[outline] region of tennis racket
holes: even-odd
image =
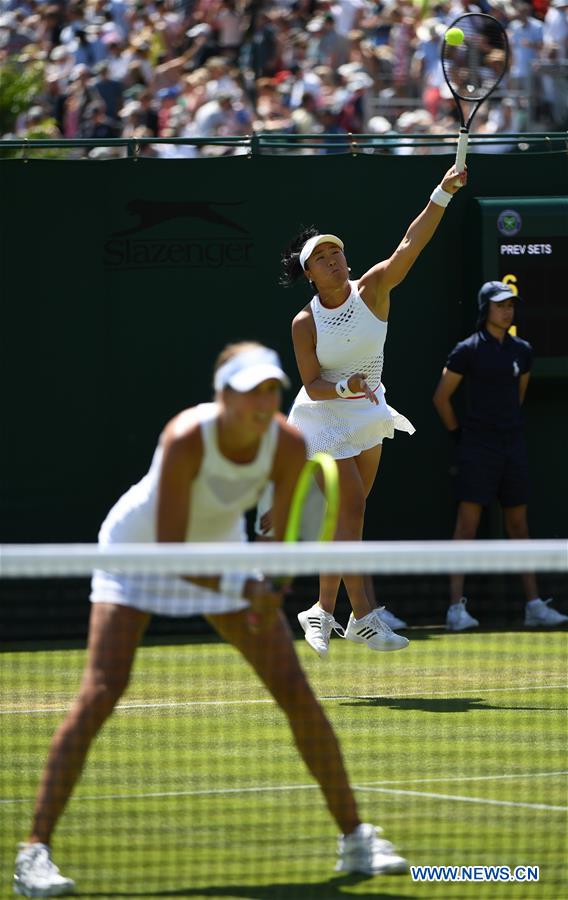
[[[493,16],[479,13],[469,13],[456,18],[449,27],[460,29],[464,35],[464,41],[458,45],[451,45],[444,40],[442,44],[441,59],[444,77],[456,104],[461,125],[458,140],[455,164],[458,172],[464,172],[468,144],[469,132],[474,116],[481,105],[496,89],[508,68],[509,56],[509,46],[505,29]],[[464,102],[473,105],[466,121],[462,105]]]
[[[321,471],[323,478],[323,491],[325,504],[318,535],[318,541],[331,541],[335,534],[338,519],[340,494],[338,469],[336,461],[327,453],[317,452],[314,457],[306,462],[299,476],[292,499],[284,538],[284,542],[296,542],[299,538],[306,499],[313,486],[313,480],[317,469]]]
[[[323,477],[323,487],[324,507],[319,526],[318,541],[331,541],[334,537],[338,521],[340,492],[337,462],[328,454],[319,451],[314,457],[306,462],[300,474],[293,494],[284,536],[284,542],[298,542],[301,533],[307,500],[314,486],[314,476],[319,468]],[[254,632],[258,631],[260,617],[257,611],[251,609],[246,616],[250,630]],[[281,591],[291,580],[290,576],[272,577],[271,582],[276,591]]]

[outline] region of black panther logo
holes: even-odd
[[[170,220],[180,218],[194,218],[215,224],[223,225],[240,232],[246,234],[247,230],[218,211],[213,207],[237,206],[242,205],[242,201],[223,203],[201,201],[160,201],[136,199],[127,203],[127,208],[130,213],[139,217],[138,224],[130,228],[114,232],[112,236],[123,236],[133,234]]]

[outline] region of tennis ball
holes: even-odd
[[[447,30],[445,34],[445,41],[449,44],[453,46],[461,45],[464,39],[464,32],[459,28],[455,27]]]

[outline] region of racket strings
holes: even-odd
[[[452,27],[460,28],[464,34],[464,39],[461,45],[451,45],[444,42],[442,50],[442,65],[445,77],[452,91],[459,99],[474,102],[482,100],[495,89],[505,72],[508,64],[508,47],[506,33],[500,24],[490,17],[482,14],[469,14],[452,22]]]

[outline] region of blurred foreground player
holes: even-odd
[[[78,780],[90,746],[127,686],[136,650],[153,613],[175,616],[204,615],[219,635],[241,652],[287,717],[301,757],[320,786],[329,809],[341,832],[336,871],[373,874],[406,872],[407,865],[389,842],[379,838],[377,828],[361,822],[335,734],[298,663],[290,631],[281,609],[281,594],[267,579],[230,572],[220,577],[185,579],[169,575],[123,575],[98,570],[93,575],[87,663],[78,696],[53,738],[37,797],[31,833],[18,850],[13,891],[27,897],[47,897],[73,893],[74,881],[61,875],[51,858],[50,841],[55,827]],[[99,536],[101,546],[138,542],[245,542],[244,513],[253,507],[268,480],[274,485],[273,521],[276,539],[282,540],[293,490],[306,459],[304,442],[298,431],[280,414],[281,386],[289,384],[275,352],[254,343],[231,345],[220,356],[214,373],[215,401],[185,410],[171,420],[163,431],[148,474],[121,497],[104,520]]]

